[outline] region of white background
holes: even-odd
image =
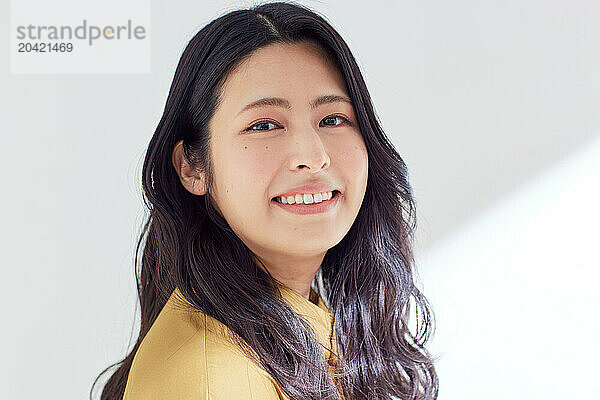
[[[439,358],[440,399],[535,399],[600,398],[597,380],[600,353],[598,232],[600,195],[600,58],[597,44],[600,38],[600,3],[596,1],[372,1],[303,2],[326,16],[348,42],[360,64],[382,125],[407,163],[417,202],[419,221],[417,259],[420,286],[433,305],[438,327],[429,348]],[[152,1],[152,61],[150,74],[10,75],[8,1],[0,2],[0,106],[2,122],[0,189],[0,256],[3,314],[0,399],[84,399],[98,372],[125,355],[138,325],[133,270],[133,250],[143,219],[140,174],[144,151],[161,115],[176,65],[187,42],[202,26],[231,9],[254,4],[249,2],[188,1]]]

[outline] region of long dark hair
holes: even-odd
[[[101,399],[121,399],[135,352],[176,286],[192,306],[227,326],[254,361],[271,375],[290,399],[339,399],[340,392],[345,399],[436,399],[438,391],[438,381],[433,358],[424,347],[433,330],[433,315],[426,299],[416,286],[413,277],[413,245],[416,222],[415,204],[405,163],[381,129],[360,70],[346,43],[325,19],[306,7],[292,2],[274,2],[230,12],[210,22],[191,39],[180,58],[162,117],[149,144],[143,167],[144,200],[149,212],[135,251],[135,273],[141,310],[141,327],[136,343],[125,358],[102,371],[92,386],[90,396],[99,377],[112,367],[118,366],[103,388]],[[211,201],[212,171],[209,147],[209,122],[219,103],[222,88],[229,72],[259,49],[274,43],[294,44],[303,42],[318,46],[326,58],[344,77],[368,153],[368,181],[365,196],[355,221],[346,236],[327,252],[311,286],[323,299],[334,315],[338,360],[333,371],[324,358],[322,348],[309,326],[276,295],[276,281],[257,265],[253,254],[228,225]],[[194,196],[184,188],[172,164],[172,148],[182,139],[185,157],[192,166],[206,172],[208,184],[207,195]],[[409,325],[411,316],[417,316],[412,330]]]

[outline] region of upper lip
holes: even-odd
[[[292,188],[278,194],[272,197],[273,198],[284,196],[288,196],[297,194],[302,193],[318,193],[332,191],[336,190],[341,191],[338,186],[334,184],[322,183],[311,183],[313,184],[308,184]]]

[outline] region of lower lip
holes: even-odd
[[[338,202],[341,192],[335,191],[331,199],[323,201],[319,203],[305,204],[285,204],[272,200],[275,204],[285,210],[293,213],[302,215],[322,213],[326,212],[333,208]]]

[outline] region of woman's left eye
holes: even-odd
[[[335,121],[337,117],[338,118],[342,121],[342,122],[338,124],[328,125],[326,126],[338,126],[346,124],[350,124],[350,121],[346,118],[340,115],[331,115],[326,117],[321,121],[327,121],[325,120],[333,121],[331,120]]]

